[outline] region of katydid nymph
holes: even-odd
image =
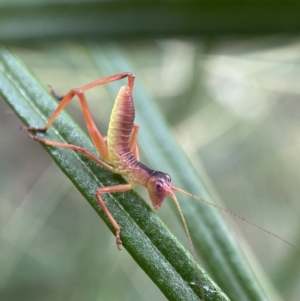
[[[113,186],[98,188],[95,192],[95,197],[99,205],[109,220],[115,231],[117,249],[121,249],[122,241],[122,230],[107,207],[101,195],[108,193],[123,192],[133,189],[138,184],[146,187],[148,191],[150,199],[154,208],[159,209],[167,196],[171,197],[175,203],[180,214],[191,248],[194,257],[194,249],[186,222],[178,201],[174,192],[182,193],[232,215],[289,244],[295,246],[276,235],[249,221],[217,205],[183,190],[173,185],[170,177],[167,173],[150,169],[139,161],[139,153],[137,143],[137,138],[139,130],[138,125],[134,124],[135,114],[135,110],[132,95],[135,77],[131,72],[124,72],[97,80],[81,87],[72,89],[62,97],[58,97],[52,89],[52,95],[61,102],[60,103],[44,127],[40,128],[30,126],[21,128],[30,132],[29,136],[35,140],[49,146],[70,149],[81,153],[109,171],[125,176],[128,180],[128,184],[121,184]],[[80,146],[48,140],[34,134],[40,132],[44,133],[49,129],[56,118],[59,114],[71,101],[76,95],[79,99],[87,128],[93,143],[101,158],[96,156]],[[127,85],[121,87],[116,99],[114,105],[109,124],[107,137],[102,136],[97,128],[90,112],[84,92],[95,87],[123,79],[125,78],[129,79]]]

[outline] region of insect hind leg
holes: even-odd
[[[109,163],[110,162],[109,157],[107,146],[103,137],[97,128],[92,117],[85,98],[84,93],[86,90],[115,81],[125,78],[129,79],[128,80],[128,85],[130,92],[132,92],[134,83],[135,76],[129,72],[125,72],[117,74],[104,78],[100,79],[83,86],[79,88],[75,88],[71,90],[62,98],[57,95],[50,87],[50,91],[53,97],[61,101],[58,106],[51,116],[47,123],[43,128],[31,127],[25,127],[20,128],[33,133],[36,132],[46,132],[52,124],[58,115],[69,103],[73,99],[76,94],[80,100],[84,115],[87,127],[93,142],[99,153],[104,160]]]
[[[114,172],[114,168],[103,161],[85,149],[79,146],[71,144],[54,141],[49,140],[41,138],[41,137],[30,134],[29,133],[29,137],[36,141],[37,141],[48,146],[65,148],[80,152],[81,153],[95,162],[106,169],[111,171]]]

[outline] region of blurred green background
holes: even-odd
[[[299,159],[300,75],[300,37],[283,35],[294,31],[282,27],[269,32],[277,35],[254,37],[222,35],[222,25],[208,22],[202,26],[203,32],[192,32],[193,25],[176,37],[176,29],[169,34],[165,31],[163,21],[143,36],[138,25],[125,33],[118,45],[122,49],[127,60],[139,70],[139,78],[168,120],[177,139],[197,169],[207,175],[206,181],[217,198],[222,201],[225,207],[300,247]],[[139,268],[125,250],[118,252],[113,237],[99,218],[39,145],[28,139],[26,133],[18,131],[21,123],[8,106],[1,100],[0,105],[1,156],[0,167],[0,300],[165,300],[164,296]],[[9,6],[2,4],[5,24],[0,28],[0,37],[33,72],[45,86],[50,83],[59,94],[108,74],[101,74],[91,54],[91,48],[96,42],[114,51],[115,45],[102,37],[101,28],[87,36],[74,37],[66,24],[62,33],[56,30],[54,21],[46,30],[31,23],[32,31],[20,33],[25,16],[19,6]],[[228,218],[229,223],[264,289],[270,294],[272,300],[298,300],[300,293],[300,252],[241,221]],[[87,94],[100,129],[106,132],[113,99],[104,87]],[[176,235],[184,242],[181,224],[166,202],[157,213]],[[232,33],[248,33],[254,20],[249,17],[249,23],[238,25],[238,21],[231,23]],[[68,110],[76,121],[84,125],[78,104],[75,100]],[[46,36],[30,36],[37,28]],[[75,30],[80,24],[80,20],[71,18]],[[9,20],[20,27],[6,27]],[[118,30],[112,29],[111,36],[116,38]],[[253,25],[252,32],[257,35],[257,29]],[[20,16],[20,24],[14,15]],[[48,41],[57,38],[60,42]],[[70,3],[70,14],[72,18],[72,7]],[[69,41],[63,41],[64,34]],[[137,189],[145,195],[144,189]]]

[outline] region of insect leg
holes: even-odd
[[[135,124],[133,126],[133,131],[130,140],[129,145],[130,149],[133,153],[135,157],[139,160],[139,152],[137,142],[136,142],[139,130],[139,126]]]
[[[123,72],[117,74],[94,81],[81,87],[81,90],[85,91],[94,87],[98,86],[112,82],[119,80],[120,80],[127,77],[128,79],[128,86],[131,93],[133,90],[134,81],[135,77],[132,73],[128,72]]]
[[[130,92],[132,92],[134,83],[134,79],[135,77],[132,73],[128,72],[124,72],[122,73],[116,74],[111,76],[100,79],[83,86],[80,88],[70,90],[64,97],[60,97],[55,93],[51,87],[50,86],[50,91],[53,96],[57,99],[61,101],[59,105],[53,113],[52,115],[46,124],[44,128],[28,127],[24,127],[22,128],[32,132],[46,132],[60,112],[65,108],[75,95],[81,94],[85,91],[92,88],[125,78],[127,77],[128,79],[128,86],[130,90]]]
[[[61,97],[61,101],[58,106],[55,110],[46,124],[43,128],[39,128],[30,126],[29,127],[23,126],[21,129],[27,130],[31,132],[46,132],[48,129],[52,124],[58,115],[68,104],[73,98],[76,95],[74,90],[72,90],[66,94],[62,99]],[[58,95],[54,96],[55,97]]]
[[[78,98],[79,97],[83,112],[86,123],[87,128],[93,142],[98,152],[103,159],[107,162],[109,162],[109,156],[107,146],[105,142],[105,140],[98,129],[92,117],[85,97],[83,93],[77,93]]]
[[[29,137],[46,145],[56,147],[60,147],[69,149],[77,151],[81,153],[89,158],[98,164],[110,171],[114,172],[114,168],[103,161],[88,151],[83,148],[79,146],[70,144],[53,141],[47,140],[40,137],[36,136],[30,134]]]
[[[128,77],[128,86],[131,92],[132,92],[135,77],[132,73],[128,72],[125,72],[117,74],[101,79],[97,80],[81,87],[70,90],[64,97],[59,97],[50,86],[51,93],[56,99],[61,100],[58,106],[46,124],[44,128],[30,127],[22,127],[22,129],[25,129],[31,132],[46,132],[58,115],[68,104],[73,98],[76,94],[79,97],[83,110],[87,126],[92,139],[98,151],[101,156],[105,161],[109,161],[109,157],[107,147],[104,140],[102,136],[95,125],[88,108],[83,93],[87,90],[97,86],[122,79]]]
[[[96,192],[96,198],[99,204],[108,218],[114,228],[116,232],[115,237],[116,235],[116,241],[117,247],[120,251],[120,246],[122,242],[120,238],[120,228],[118,224],[113,217],[110,212],[103,200],[101,196],[101,194],[107,193],[122,192],[130,190],[134,188],[135,184],[125,184],[123,185],[119,185],[107,187],[102,187],[97,189]]]

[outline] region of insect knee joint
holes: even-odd
[[[74,95],[78,95],[83,94],[84,90],[81,88],[75,88],[71,91],[73,91]]]

